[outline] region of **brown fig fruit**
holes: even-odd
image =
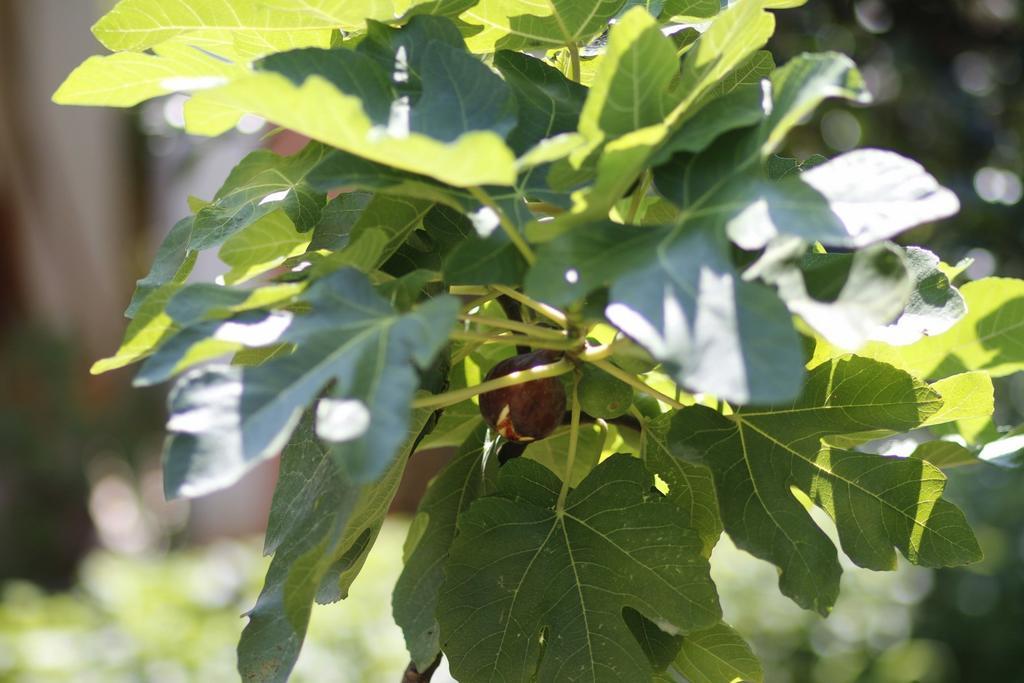
[[[546,438],[562,423],[566,408],[566,394],[563,384],[558,377],[534,380],[514,386],[483,393],[479,398],[480,412],[487,423],[509,441],[526,442]],[[543,350],[511,357],[496,364],[487,375],[485,380],[491,380],[538,366],[557,362],[562,355],[558,352]]]

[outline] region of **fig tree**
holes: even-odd
[[[611,419],[624,415],[632,404],[635,392],[631,386],[595,367],[587,365],[583,367],[583,373],[578,386],[578,396],[581,409],[589,415],[596,418]]]
[[[560,378],[555,377],[535,380],[481,394],[479,398],[480,412],[487,423],[509,441],[525,442],[543,439],[552,433],[562,422],[566,409],[566,391]],[[485,380],[491,380],[538,366],[558,362],[561,353],[543,350],[511,357],[496,364],[487,375]]]

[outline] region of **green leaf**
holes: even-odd
[[[564,511],[555,507],[561,482],[543,466],[521,458],[505,464],[499,473],[497,494],[476,501],[459,519],[459,532],[452,546],[438,610],[443,650],[448,655],[453,675],[465,683],[488,680],[498,675],[507,681],[560,681],[585,678],[594,682],[647,680],[654,668],[623,619],[623,609],[629,607],[666,628],[688,633],[718,622],[720,611],[698,536],[687,526],[687,515],[653,489],[653,480],[640,461],[628,456],[613,456],[597,467],[566,499]]]
[[[973,465],[981,462],[975,452],[957,443],[950,441],[937,440],[923,443],[918,446],[909,457],[925,460],[935,466],[943,469],[967,465]]]
[[[258,150],[247,155],[233,170],[210,204],[197,212],[189,248],[199,250],[219,245],[236,232],[275,211],[282,210],[300,232],[310,230],[319,222],[326,199],[325,195],[309,186],[305,178],[325,155],[326,150],[322,145],[310,144],[293,156],[283,157],[267,150]]]
[[[245,67],[216,57],[185,42],[176,41],[158,46],[153,54],[127,53],[90,57],[72,72],[52,97],[55,103],[66,105],[97,105],[119,107],[130,107],[149,99],[175,92],[212,87],[245,75],[249,71]]]
[[[914,290],[914,285],[907,267],[903,250],[891,244],[881,244],[850,253],[840,254],[806,254],[798,268],[794,267],[776,275],[773,279],[789,310],[800,316],[816,331],[837,347],[848,350],[857,350],[880,328],[895,320],[904,310]]]
[[[297,231],[294,224],[284,210],[277,210],[266,215],[234,234],[223,243],[218,253],[219,257],[231,269],[221,277],[224,284],[231,285],[244,282],[279,266],[289,258],[304,253],[311,240],[310,232],[302,233]]]
[[[359,29],[365,17],[388,17],[391,3],[374,0],[303,0],[277,0],[255,3],[248,0],[122,0],[97,22],[92,31],[98,40],[111,50],[142,50],[152,47],[181,34],[199,30],[241,32],[254,34],[267,40],[276,40],[272,35],[311,30]]]
[[[574,487],[579,485],[586,476],[598,463],[605,445],[606,430],[597,425],[581,425],[578,435],[577,448],[572,470],[569,474],[569,484]],[[570,435],[568,427],[564,427],[550,436],[529,445],[522,457],[544,465],[554,474],[561,476],[565,474]]]
[[[124,315],[129,318],[136,317],[142,305],[150,295],[163,286],[170,283],[181,284],[188,278],[194,266],[197,255],[195,251],[189,249],[194,220],[191,215],[176,224],[165,237],[157,251],[148,274],[138,281],[130,303]]]
[[[470,401],[465,401],[446,408],[432,433],[423,442],[421,446],[425,449],[452,447],[458,446],[483,422],[478,405]]]
[[[933,426],[958,421],[992,417],[995,408],[994,389],[991,376],[987,372],[975,371],[954,375],[935,382],[930,386],[944,399],[941,409],[932,415],[924,422],[922,426]]]
[[[761,88],[755,84],[739,86],[727,94],[711,99],[692,116],[672,135],[658,154],[656,161],[663,161],[676,152],[699,152],[708,146],[715,138],[729,131],[750,126],[760,122],[763,116],[761,105],[763,94]]]
[[[892,364],[916,376],[926,378],[938,378],[969,370],[984,370],[994,377],[1006,376],[1024,370],[1024,346],[1021,342],[1021,331],[1024,327],[1024,280],[1005,278],[988,278],[968,283],[959,289],[967,306],[967,314],[945,332],[936,336],[926,337],[908,346],[892,346],[879,342],[870,343],[860,350],[860,354]]]
[[[756,85],[763,92],[761,84],[764,79],[770,77],[776,66],[772,53],[767,50],[757,50],[745,58],[734,69],[708,88],[702,98],[705,102],[728,95],[735,90],[744,86]],[[700,114],[699,110],[694,117]]]
[[[395,585],[392,604],[395,621],[402,629],[413,661],[420,671],[424,671],[433,663],[440,651],[440,635],[435,613],[450,546],[456,534],[456,520],[483,491],[483,459],[488,447],[485,441],[486,429],[477,427],[462,445],[454,459],[430,484],[418,508],[417,517],[426,520],[426,527],[407,554],[404,568]]]
[[[629,132],[662,122],[681,98],[670,87],[679,70],[679,64],[673,44],[660,31],[656,20],[643,8],[634,7],[618,21],[611,32],[602,63],[588,94],[579,122],[579,131],[591,141],[614,138]]]
[[[948,377],[928,386],[942,398],[942,407],[921,423],[920,427],[935,427],[961,421],[971,421],[988,419],[992,416],[994,409],[994,390],[991,378],[985,372],[970,372]],[[892,430],[879,429],[826,437],[830,445],[842,448],[856,448],[868,442],[893,436],[896,432]]]
[[[583,3],[572,0],[552,0],[542,3],[533,3],[520,0],[482,0],[461,15],[461,19],[477,31],[467,41],[473,52],[492,52],[498,49],[516,49],[538,46],[559,47],[572,44],[586,44],[590,39],[604,31],[609,21],[618,14],[626,0],[599,0]]]
[[[598,160],[596,182],[588,189],[573,194],[573,210],[549,223],[533,225],[527,235],[537,241],[543,241],[592,220],[606,218],[608,212],[627,191],[670,135],[696,111],[695,107],[726,75],[738,68],[749,68],[749,60],[768,39],[774,27],[774,17],[761,9],[761,0],[746,0],[731,6],[716,17],[691,50],[687,52],[673,97],[676,104],[663,120],[626,133],[605,145]],[[634,37],[633,44],[624,48],[629,58],[642,64],[650,53],[664,54],[675,49],[670,40],[656,31],[642,31],[636,36],[632,36],[644,22],[638,13],[634,25],[622,33],[627,38]],[[575,154],[577,163],[584,154],[592,153],[599,139]],[[657,78],[673,77],[677,70],[673,63],[671,73],[664,71]],[[611,33],[610,42],[621,27],[617,25]],[[660,59],[662,71],[669,65]],[[595,108],[604,103],[595,100]],[[751,164],[756,157],[755,152],[750,159]]]
[[[177,324],[183,327],[188,327],[204,320],[229,318],[238,313],[264,308],[283,307],[306,288],[304,283],[277,283],[255,288],[229,287],[206,283],[194,283],[180,290],[166,305],[166,311]]]
[[[449,187],[429,177],[406,172],[341,151],[332,149],[318,166],[310,173],[309,180],[313,186],[323,191],[342,189],[347,192],[354,189],[383,192],[443,203],[460,211],[474,206],[474,200],[468,192]]]
[[[122,343],[113,356],[96,361],[90,369],[90,374],[97,375],[132,364],[150,355],[166,340],[174,335],[178,329],[174,322],[164,311],[166,304],[181,288],[182,284],[173,282],[159,287],[152,291],[135,310],[134,315],[126,330]]]
[[[1018,427],[1001,438],[984,445],[979,452],[978,456],[981,461],[1002,467],[1019,467],[1024,465],[1024,428]]]
[[[195,95],[197,100],[253,113],[340,149],[404,171],[429,176],[458,187],[493,184],[512,185],[515,179],[514,158],[503,139],[516,124],[516,102],[508,85],[460,46],[449,43],[451,27],[447,20],[419,15],[397,33],[378,26],[357,52],[346,49],[302,51],[275,55],[263,61],[265,71]],[[414,80],[421,93],[412,92]]]
[[[448,297],[437,298],[408,314],[398,315],[375,293],[363,274],[346,269],[314,282],[298,299],[313,310],[302,316],[280,311],[247,327],[247,313],[238,326],[228,328],[235,337],[226,339],[251,347],[294,342],[296,351],[257,367],[209,366],[184,375],[174,388],[169,399],[168,441],[165,454],[165,488],[169,497],[199,495],[231,484],[258,462],[271,456],[284,444],[303,410],[330,384],[328,395],[318,402],[317,430],[320,437],[334,444],[337,463],[355,482],[375,480],[389,464],[406,428],[409,402],[419,383],[416,369],[427,369],[447,339],[457,311],[457,301]]]
[[[413,232],[384,265],[382,269],[393,275],[400,275],[419,268],[435,271],[441,271],[445,260],[449,254],[467,239],[475,238],[475,232],[470,222],[462,213],[445,206],[435,205],[423,218],[423,229]]]
[[[328,202],[321,215],[321,219],[314,229],[308,249],[311,252],[321,250],[328,250],[333,251],[341,249],[349,243],[352,231],[366,207],[373,198],[372,193],[353,191],[343,193]]]
[[[265,551],[274,553],[262,591],[252,610],[238,646],[239,671],[243,680],[262,683],[287,680],[301,649],[314,600],[335,600],[344,598],[376,538],[400,482],[407,458],[430,415],[429,410],[419,410],[410,420],[408,438],[379,482],[361,486],[338,469],[328,451],[315,437],[312,418],[308,417],[299,425],[282,455],[280,473],[271,508]]]
[[[636,228],[606,223],[571,232],[538,249],[537,260],[526,279],[526,292],[556,306],[566,304],[602,286],[610,285],[609,303],[604,314],[616,326],[645,347],[650,354],[667,365],[675,378],[691,391],[708,393],[741,404],[791,399],[799,392],[804,362],[801,347],[786,307],[768,287],[741,279],[732,264],[728,244],[719,232],[699,226],[690,229]]]
[[[549,66],[542,61],[517,52],[501,51],[494,56],[494,65],[504,77],[516,100],[519,112],[517,125],[508,136],[508,144],[517,155],[521,156],[542,141],[560,134],[576,131],[581,111],[588,92],[586,88],[566,78],[556,69]]]
[[[721,4],[718,0],[664,0],[661,16],[696,18],[701,18],[712,17],[719,11]]]
[[[901,316],[893,324],[874,333],[873,338],[895,345],[904,345],[915,342],[925,336],[936,336],[946,331],[967,313],[967,305],[958,289],[952,285],[950,278],[941,271],[939,258],[930,251],[917,247],[907,247],[905,251],[905,260],[914,283],[910,298]]]
[[[346,265],[352,265],[365,271],[374,270],[386,262],[422,223],[432,204],[427,201],[377,193],[362,211],[353,227],[347,243],[342,248],[315,264],[312,270],[315,276],[326,274]]]
[[[799,489],[834,519],[842,548],[854,563],[877,571],[896,568],[895,547],[913,563],[933,567],[955,566],[979,560],[981,551],[960,510],[941,497],[946,479],[937,468],[921,460],[858,453],[831,447],[822,442],[822,437],[880,429],[904,432],[919,426],[940,409],[943,402],[937,393],[918,380],[885,364],[857,357],[845,357],[819,366],[809,374],[803,394],[793,403],[741,410],[727,417],[699,405],[681,411],[674,417],[669,439],[676,455],[698,459],[708,465],[714,474],[725,529],[739,547],[780,567],[780,590],[803,607],[828,614],[838,594],[840,570],[835,547],[790,490]]]
[[[737,681],[748,681],[752,683],[763,683],[764,675],[761,665],[749,646],[737,632],[723,621],[709,629],[686,635],[683,639],[682,648],[673,665],[691,683],[733,683]]]
[[[917,163],[891,152],[880,150],[857,150],[818,165],[798,175],[793,175],[776,182],[766,180],[743,186],[736,185],[726,198],[716,198],[716,203],[746,204],[728,223],[729,237],[745,250],[761,249],[779,235],[794,235],[812,243],[816,241],[828,246],[849,247],[864,247],[893,237],[912,227],[953,215],[959,210],[959,204],[954,194],[943,187]]]
[[[677,634],[671,634],[661,630],[657,625],[645,618],[637,611],[627,607],[623,611],[623,618],[634,637],[638,642],[656,672],[663,672],[672,662],[680,651],[683,638]]]
[[[457,187],[465,187],[487,184],[511,185],[515,179],[514,157],[499,134],[484,130],[468,132],[452,142],[444,142],[413,131],[381,128],[366,114],[361,98],[354,94],[343,93],[321,76],[312,76],[299,87],[280,74],[266,72],[253,75],[222,87],[197,93],[196,99],[259,115],[280,125],[340,149],[397,169],[428,176]],[[473,103],[454,99],[451,103],[469,110]]]
[[[765,2],[761,0],[744,0],[732,5],[714,18],[710,26],[686,55],[683,61],[678,89],[687,96],[683,103],[684,111],[711,88],[722,82],[729,73],[742,65],[765,44],[775,30],[775,17],[764,10]]]
[[[797,126],[827,98],[839,97],[861,103],[870,103],[871,97],[861,76],[852,60],[843,54],[831,53],[803,54],[794,58],[773,73],[771,79],[772,103],[766,119],[761,126],[762,156],[767,157],[779,147],[790,130]]]
[[[680,508],[687,511],[691,526],[698,532],[703,544],[702,552],[708,558],[722,533],[722,522],[719,516],[717,498],[710,470],[705,465],[685,461],[672,455],[669,437],[672,413],[666,413],[657,418],[646,422],[643,428],[643,458],[648,470],[658,475],[668,486],[668,498]]]
[[[504,232],[495,232],[485,239],[472,234],[453,248],[444,262],[443,270],[445,283],[460,285],[479,285],[502,284],[515,287],[521,284],[527,265],[521,254]]]

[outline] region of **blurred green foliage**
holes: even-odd
[[[25,581],[8,583],[3,589],[0,604],[0,683],[179,683],[235,680],[235,647],[245,619],[240,616],[253,604],[267,565],[254,542],[226,542],[156,557],[128,557],[97,550],[82,563],[79,584],[70,592],[49,595]],[[345,604],[319,607],[314,612],[307,641],[292,679],[296,683],[394,683],[408,664],[403,639],[390,614],[390,592],[400,570],[406,524],[397,521],[387,525]]]
[[[235,644],[244,621],[240,616],[253,602],[266,566],[254,542],[223,542],[162,557],[131,557],[96,551],[83,563],[78,586],[70,593],[47,595],[27,582],[7,584],[0,605],[0,683],[170,682],[234,681]],[[898,683],[958,680],[946,646],[912,635],[914,608],[932,587],[932,572],[902,563],[898,572],[878,573],[847,567],[841,599],[828,621],[801,609],[776,591],[776,569],[738,550],[726,539],[714,550],[713,565],[727,619],[749,637],[772,683],[789,681]],[[293,679],[297,683],[392,683],[399,678],[408,660],[401,634],[390,615],[390,592],[400,570],[407,521],[390,519],[345,603],[314,608],[310,631]]]

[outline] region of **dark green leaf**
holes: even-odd
[[[526,291],[552,304],[564,303],[610,283],[610,303],[604,312],[610,321],[662,361],[689,390],[710,393],[733,402],[742,403],[792,399],[799,391],[804,360],[800,344],[784,305],[771,290],[759,284],[742,280],[734,269],[724,237],[709,229],[636,228],[600,223],[567,234],[539,249],[537,261],[527,278]]]
[[[312,239],[308,247],[309,252],[322,249],[333,250],[339,250],[348,244],[353,229],[365,209],[374,196],[366,192],[346,192],[331,200],[324,209],[320,221],[314,229]]]
[[[445,260],[443,269],[445,282],[449,284],[470,285],[504,284],[517,287],[522,281],[527,265],[522,256],[509,239],[503,232],[495,232],[485,239],[472,235],[454,247]]]
[[[629,607],[668,629],[689,633],[717,622],[720,612],[698,536],[687,526],[686,514],[658,493],[640,461],[628,456],[613,456],[597,467],[567,498],[564,511],[555,508],[561,482],[543,466],[520,458],[501,467],[497,494],[476,501],[459,519],[459,532],[452,547],[438,610],[443,649],[449,658],[453,675],[465,683],[490,680],[554,682],[579,679],[601,682],[641,681],[651,678],[654,668],[624,620],[623,609]]]
[[[471,239],[475,232],[470,222],[463,214],[445,206],[435,205],[423,218],[423,229],[412,233],[383,266],[384,271],[397,276],[418,268],[441,272],[445,260],[451,252],[467,239]]]
[[[835,520],[842,549],[856,564],[879,571],[896,568],[895,546],[913,563],[935,567],[959,565],[979,560],[982,553],[960,510],[941,497],[946,479],[938,469],[923,460],[887,457],[832,448],[822,442],[824,436],[876,429],[907,431],[920,425],[943,406],[939,395],[923,383],[890,366],[858,357],[844,357],[819,366],[810,373],[803,394],[792,403],[763,408],[741,409],[729,417],[698,405],[681,411],[673,418],[670,439],[675,455],[696,458],[708,464],[714,475],[725,529],[739,547],[780,567],[780,590],[803,607],[827,614],[838,595],[840,569],[835,548],[790,490],[798,488]]]
[[[684,636],[681,651],[675,661],[674,667],[685,676],[690,683],[734,683],[738,681],[745,681],[751,683],[763,683],[764,676],[760,663],[748,645],[738,633],[722,621],[711,628]]]
[[[283,209],[297,228],[304,231],[311,229],[319,222],[326,196],[309,185],[305,178],[327,153],[325,146],[313,143],[294,156],[283,157],[267,150],[259,150],[250,154],[235,167],[211,204],[201,209],[196,215],[189,248],[199,250],[217,246],[237,231],[276,210]]]
[[[419,505],[417,516],[426,520],[426,527],[408,550],[405,566],[395,586],[392,605],[396,623],[402,628],[413,661],[420,671],[426,670],[440,652],[440,634],[435,615],[439,593],[444,577],[449,550],[456,533],[456,520],[483,491],[483,459],[487,446],[485,441],[486,429],[478,426],[463,444],[455,458],[431,483]]]
[[[409,402],[420,381],[415,368],[426,369],[446,341],[457,311],[457,301],[447,297],[435,299],[411,313],[399,315],[375,293],[363,275],[346,269],[317,281],[299,298],[313,310],[304,315],[275,312],[269,331],[238,330],[239,342],[250,347],[295,342],[296,351],[253,368],[212,366],[184,375],[170,396],[169,440],[165,452],[165,487],[169,497],[198,495],[230,484],[260,460],[270,457],[283,445],[302,412],[329,383],[329,394],[317,406],[317,430],[320,437],[335,444],[338,465],[356,481],[373,481],[389,464],[406,428]]]
[[[709,557],[722,532],[722,522],[719,516],[718,503],[711,471],[704,465],[683,460],[672,455],[669,439],[672,413],[666,413],[655,419],[646,422],[643,431],[643,458],[648,470],[658,475],[668,486],[668,498],[680,508],[687,511],[691,526],[696,530],[702,539],[704,556]]]
[[[194,218],[190,216],[177,223],[165,237],[154,257],[153,263],[148,274],[138,281],[130,303],[125,313],[126,318],[134,318],[145,300],[159,288],[168,283],[182,283],[189,275],[194,265],[197,253],[189,248],[193,229]]]
[[[388,508],[401,480],[407,458],[430,415],[430,410],[419,410],[409,421],[409,432],[395,459],[378,482],[362,486],[348,478],[335,464],[334,460],[315,435],[311,415],[301,422],[282,455],[280,475],[272,504],[265,549],[274,555],[263,587],[238,646],[239,670],[243,680],[261,683],[286,681],[297,658],[304,638],[314,600],[327,598],[333,601],[345,597],[380,529]]]
[[[494,56],[494,66],[501,72],[517,101],[519,114],[517,125],[508,136],[508,143],[519,157],[542,140],[563,133],[575,131],[587,92],[586,88],[566,78],[557,70],[547,65],[542,61],[517,52],[501,51]]]

